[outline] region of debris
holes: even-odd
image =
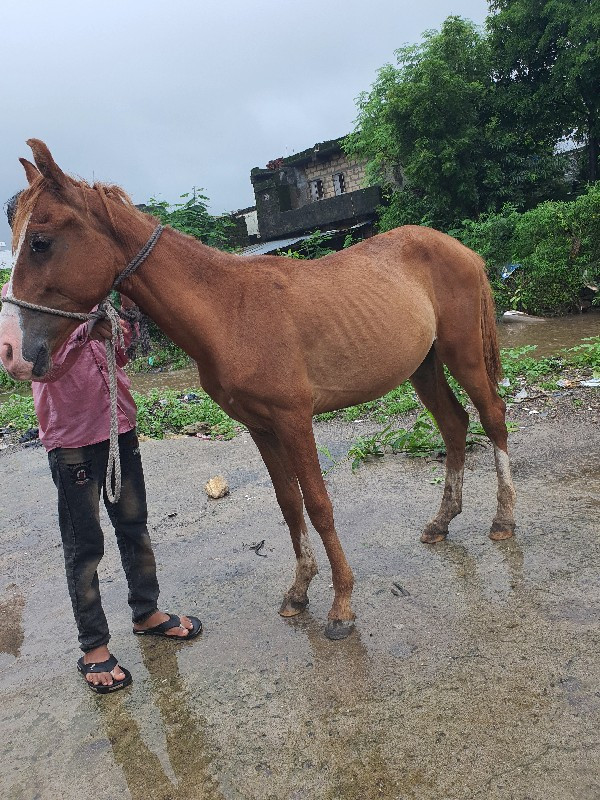
[[[506,263],[502,269],[501,274],[501,278],[503,281],[507,279],[517,269],[521,267],[521,263]]]
[[[260,542],[249,545],[244,544],[243,547],[254,551],[257,556],[263,557],[267,557],[267,553],[261,553],[260,550],[264,548],[265,544],[265,540],[263,538]]]
[[[528,393],[526,389],[522,389],[514,396],[513,400],[518,403],[521,402],[529,397]]]
[[[507,310],[502,316],[502,320],[505,322],[528,322],[534,323],[543,322],[547,321],[543,317],[539,317],[527,314],[526,313],[514,310]]]
[[[218,499],[223,497],[229,493],[229,488],[227,483],[223,476],[215,476],[209,480],[205,486],[205,490],[209,498]]]
[[[38,428],[31,428],[21,435],[19,439],[18,438],[18,443],[22,444],[28,442],[38,439],[39,435],[39,431]]]
[[[510,387],[510,381],[509,379],[505,377],[502,381],[500,381],[499,385],[505,387]]]
[[[580,385],[584,387],[595,388],[600,388],[600,378],[593,378],[588,380],[580,381]]]
[[[566,379],[560,379],[556,382],[559,387],[564,388],[572,387],[577,385],[575,381]]]
[[[391,589],[392,594],[396,596],[410,596],[410,592],[406,589],[398,582],[393,582]]]

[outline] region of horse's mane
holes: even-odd
[[[115,204],[122,206],[142,217],[149,216],[136,207],[127,193],[120,186],[99,182],[95,182],[91,185],[83,179],[77,179],[67,176],[70,183],[75,187],[81,190],[83,202],[88,216],[90,215],[88,191],[96,191],[105,209],[111,225],[115,234],[120,235],[114,216]],[[12,249],[15,254],[23,226],[33,211],[41,194],[47,190],[56,193],[49,181],[41,173],[35,176],[30,185],[16,196],[16,208],[14,208],[11,225],[12,231]]]

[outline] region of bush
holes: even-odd
[[[600,280],[600,183],[589,187],[586,193],[571,202],[545,202],[533,209],[520,214],[513,207],[506,207],[501,214],[490,214],[477,221],[466,221],[462,228],[451,232],[486,260],[497,303],[500,309],[513,308],[534,314],[550,315],[580,310],[579,295],[586,284]],[[501,272],[508,263],[521,265],[505,280],[501,279]]]
[[[211,435],[229,439],[235,435],[237,423],[230,419],[212,399],[203,392],[198,392],[192,402],[184,401],[182,393],[171,390],[153,390],[146,396],[133,392],[138,411],[138,432],[153,438],[162,439],[166,432],[178,433],[186,426],[196,422],[206,422]]]

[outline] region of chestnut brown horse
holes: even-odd
[[[408,378],[437,422],[447,448],[445,485],[440,509],[422,532],[421,541],[433,544],[447,537],[449,521],[460,512],[468,416],[451,391],[444,374],[444,364],[469,395],[494,446],[499,501],[489,537],[496,540],[513,536],[515,495],[509,468],[505,406],[496,389],[500,370],[493,301],[481,258],[451,237],[424,227],[407,226],[379,235],[317,261],[299,262],[272,256],[241,257],[212,249],[168,227],[145,262],[120,288],[197,362],[202,388],[233,418],[246,425],[264,460],[289,529],[296,558],[295,579],[284,598],[280,614],[292,617],[308,605],[307,589],[317,570],[302,507],[323,541],[332,569],[334,596],[326,632],[330,638],[342,638],[352,630],[354,617],[350,602],[354,579],[336,532],[333,511],[320,468],[312,427],[313,414],[376,399]],[[65,311],[88,312],[106,296],[116,277],[151,236],[157,221],[138,210],[118,187],[87,183],[70,178],[58,167],[43,141],[29,140],[36,165],[22,159],[29,185],[19,199],[13,226],[16,261],[9,290],[16,299]],[[0,318],[0,356],[11,375],[24,381],[41,377],[51,368],[51,354],[75,328],[78,322],[5,303]]]

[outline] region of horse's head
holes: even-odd
[[[111,206],[116,204],[110,196],[117,187],[89,186],[68,176],[59,168],[45,144],[37,139],[27,141],[33,152],[35,165],[21,158],[29,185],[18,197],[13,208],[9,207],[9,219],[13,233],[13,254],[16,259],[7,293],[18,300],[56,309],[87,313],[105,297],[124,262],[126,247],[118,232]],[[0,358],[10,374],[16,379],[27,380],[43,377],[51,366],[51,354],[80,323],[73,320],[4,303],[0,315]]]

